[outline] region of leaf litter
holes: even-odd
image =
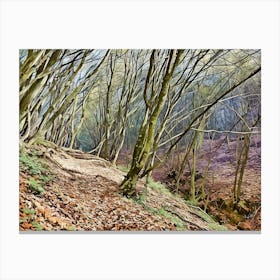
[[[139,203],[135,200],[124,197],[119,193],[119,185],[125,174],[101,158],[77,151],[68,151],[57,147],[51,150],[41,145],[31,147],[40,154],[52,175],[52,180],[43,185],[45,191],[43,195],[39,196],[29,190],[28,182],[32,175],[20,167],[20,192],[19,201],[20,231],[33,231],[37,230],[54,231],[60,230],[77,231],[174,231],[178,229],[172,217],[179,216],[184,225],[184,230],[209,230],[213,229],[206,220],[195,214],[195,211],[180,198],[148,188],[146,201]],[[144,182],[140,181],[137,186],[140,191],[146,187]],[[165,211],[169,215],[161,215],[160,209]]]

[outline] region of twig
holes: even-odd
[[[257,212],[261,209],[261,206],[259,206],[255,212],[252,218],[252,221],[256,216]]]

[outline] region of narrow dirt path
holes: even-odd
[[[30,192],[28,185],[31,175],[21,170],[20,175],[20,218],[25,221],[20,224],[20,230],[34,230],[34,225],[40,224],[42,230],[75,230],[98,231],[110,230],[149,231],[172,231],[177,229],[174,219],[180,220],[185,226],[185,230],[211,230],[216,225],[211,218],[198,210],[189,206],[180,199],[153,189],[148,189],[146,201],[140,203],[134,200],[123,197],[119,191],[119,185],[125,174],[103,159],[76,151],[67,151],[59,149],[40,147],[36,148],[42,154],[49,169],[53,175],[53,180],[44,185],[45,192],[42,197]],[[144,182],[140,181],[137,188],[141,189],[145,188]],[[32,215],[28,214],[22,209],[29,209],[33,211]]]

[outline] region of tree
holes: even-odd
[[[170,84],[175,68],[179,65],[183,52],[182,50],[172,50],[168,51],[167,59],[165,61],[162,66],[166,64],[166,68],[164,76],[162,82],[161,89],[158,95],[152,91],[149,99],[147,93],[148,86],[150,85],[153,80],[152,75],[155,65],[154,59],[156,51],[153,50],[150,57],[150,64],[148,73],[146,78],[146,82],[143,94],[146,106],[146,114],[141,126],[136,144],[134,149],[132,162],[131,167],[128,173],[123,181],[121,185],[122,190],[124,195],[129,196],[135,195],[135,188],[139,173],[144,167],[147,161],[149,153],[151,149],[154,137],[154,134],[157,122],[166,100]]]
[[[230,134],[235,131],[251,132],[242,128],[245,120],[255,119],[254,106],[252,99],[250,105],[246,110],[238,111],[244,94],[238,92],[247,86],[246,93],[251,88],[247,84],[259,71],[259,50],[161,50],[20,50],[20,132],[21,140],[30,144],[44,138],[61,146],[72,148],[82,148],[105,158],[116,164],[120,153],[125,148],[134,152],[129,171],[121,185],[122,192],[127,196],[134,196],[137,179],[150,176],[153,170],[165,162],[170,155],[174,157],[177,152],[183,155],[181,160],[178,155],[177,168],[177,187],[188,162],[192,161],[191,196],[194,200],[196,189],[195,182],[196,158],[205,133]],[[238,171],[241,177],[236,177],[235,190],[236,195],[242,180],[242,173],[246,165],[244,148],[242,155]]]
[[[93,50],[76,50],[72,51],[64,50],[28,50],[26,55],[21,55],[20,72],[20,133],[23,140],[30,143],[34,142],[38,138],[43,137],[59,143],[70,144],[71,132],[68,125],[73,122],[75,118],[75,104],[82,94],[85,99],[93,84],[94,79],[99,69],[109,55],[109,50],[102,57],[98,59],[98,63],[93,63],[89,68],[84,65],[95,59],[98,53]],[[70,116],[72,109],[72,119]]]

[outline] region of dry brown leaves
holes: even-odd
[[[29,175],[21,171],[20,174],[20,195],[19,202],[20,230],[24,231],[29,230],[68,230],[91,231],[117,230],[128,231],[147,231],[176,230],[175,225],[171,222],[163,217],[158,216],[146,211],[143,207],[132,200],[125,198],[119,194],[118,183],[111,179],[119,179],[122,175],[119,170],[114,169],[109,166],[105,169],[104,165],[100,166],[100,160],[76,159],[72,160],[70,156],[62,160],[58,152],[55,156],[55,161],[47,161],[50,169],[54,175],[55,179],[51,183],[44,186],[46,193],[42,196],[37,196],[31,192],[28,187]],[[60,158],[60,166],[55,163]],[[87,173],[82,172],[88,167]],[[79,169],[78,173],[72,169]],[[92,175],[88,175],[91,171]],[[107,178],[103,177],[107,174]],[[97,163],[95,167],[94,162]]]

